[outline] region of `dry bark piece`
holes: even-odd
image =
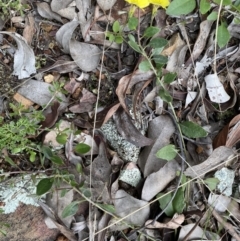
[[[198,177],[199,177],[203,178],[205,174],[216,169],[217,168],[219,168],[225,165],[230,161],[233,161],[234,159],[235,152],[230,148],[223,146],[219,146],[221,147],[216,148],[212,153],[203,163],[187,168],[184,174],[193,178]]]

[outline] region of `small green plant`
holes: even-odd
[[[0,233],[5,236],[7,235],[7,231],[5,229],[10,227],[10,225],[6,223],[0,222]],[[1,214],[1,209],[0,212]]]
[[[16,13],[14,14],[19,13],[22,17],[24,14],[24,10],[28,8],[28,5],[24,4],[21,3],[21,0],[1,0],[0,3],[0,11],[2,11],[3,15],[3,16],[7,16],[11,15],[11,11],[13,11]]]
[[[37,135],[40,130],[40,123],[44,118],[42,111],[38,111],[34,110],[31,112],[26,112],[21,105],[9,104],[13,111],[14,112],[10,114],[13,118],[9,122],[5,122],[3,118],[0,119],[0,151],[5,149],[12,154],[22,153],[23,152],[27,152],[30,156],[30,160],[34,162],[36,154],[35,149],[37,144],[30,140],[29,138]]]

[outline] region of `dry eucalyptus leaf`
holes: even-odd
[[[113,7],[113,5],[118,1],[116,0],[97,0],[97,2],[101,9],[105,11],[108,10]]]
[[[80,113],[89,112],[93,110],[93,106],[97,99],[97,98],[94,94],[87,90],[88,89],[83,88],[82,93],[82,97],[80,99],[80,103],[69,108],[70,111],[74,113]]]
[[[73,6],[71,7],[65,8],[58,11],[58,14],[65,18],[69,19],[70,20],[74,20],[72,19],[77,18],[77,15],[75,11],[75,7]]]
[[[210,193],[209,197],[208,198],[208,204],[212,206],[216,211],[220,212],[224,212],[227,210],[229,203],[230,205],[231,199],[232,198],[222,195],[217,195],[213,193]]]
[[[70,53],[70,51],[69,47],[70,41],[72,37],[72,35],[74,31],[79,24],[79,22],[75,19],[72,20],[72,21],[65,24],[57,31],[56,35],[56,39],[59,44],[63,47],[63,51],[66,53]]]
[[[219,146],[221,147],[216,148],[212,153],[203,163],[190,167],[188,167],[184,173],[187,176],[189,176],[193,178],[197,177],[201,177],[203,178],[205,174],[216,169],[217,168],[219,168],[225,164],[225,165],[234,160],[234,158],[235,152],[230,148],[223,146]]]
[[[90,41],[89,29],[90,29],[92,21],[92,17],[93,13],[91,0],[76,0],[76,6],[78,9],[79,10],[78,15],[78,19],[80,23],[81,31],[83,37],[85,41],[86,42]]]
[[[186,98],[185,108],[195,99],[198,93],[194,91],[189,91]]]
[[[185,216],[183,214],[177,215],[179,214],[175,214],[172,219],[168,222],[166,223],[162,223],[155,221],[154,224],[150,224],[154,221],[152,220],[148,220],[145,224],[146,227],[149,228],[154,228],[161,229],[159,228],[175,229],[179,228],[181,225],[185,220]]]
[[[93,70],[96,69],[99,63],[100,59],[101,53],[100,49],[96,46],[91,44],[83,43],[73,40],[71,40],[69,45],[70,49],[70,53],[75,62],[83,71],[88,72]]]
[[[60,73],[60,74],[67,73],[71,72],[78,68],[78,67],[74,61],[62,60],[57,60],[52,66],[45,68],[41,71],[46,72],[50,70],[53,71]]]
[[[187,66],[192,63],[192,61],[196,60],[202,52],[204,49],[211,30],[212,25],[214,21],[206,20],[205,20],[201,22],[200,27],[200,32],[198,37],[194,45],[191,56],[186,63],[186,67]]]
[[[185,237],[187,236],[185,235],[188,235],[188,239],[186,240],[208,240],[203,229],[201,227],[197,226],[195,227],[194,228],[195,225],[193,222],[192,224],[190,224],[183,226],[182,227],[180,231],[178,241],[180,241]],[[194,226],[192,233],[191,231]]]
[[[116,91],[119,101],[126,112],[128,112],[128,109],[125,103],[125,94],[130,91],[130,90],[133,86],[139,82],[148,80],[149,79],[153,77],[154,75],[153,71],[141,72],[139,69],[132,74],[127,75],[122,77],[119,81],[118,84]]]
[[[62,20],[60,16],[56,13],[52,11],[48,3],[44,2],[40,2],[36,3],[37,5],[37,10],[40,16],[47,19],[52,20],[53,20],[53,19],[58,21],[62,23]]]
[[[142,200],[149,201],[166,187],[170,182],[176,178],[177,172],[181,170],[181,168],[179,164],[174,160],[168,162],[158,171],[151,174],[147,177],[142,190]]]
[[[18,90],[18,93],[29,99],[35,103],[39,104],[39,105],[43,106],[47,104],[52,100],[54,100],[53,96],[56,94],[56,96],[62,100],[60,105],[60,109],[58,110],[62,110],[65,109],[68,104],[68,101],[66,97],[61,93],[55,93],[50,91],[49,88],[52,88],[53,90],[53,86],[50,84],[43,82],[30,79]]]
[[[61,218],[62,214],[62,212],[66,206],[70,204],[73,201],[74,193],[73,189],[71,189],[71,186],[64,184],[66,183],[61,183],[59,187],[58,188],[60,189],[54,191],[47,195],[46,200],[46,204],[56,213],[61,220],[66,226],[66,227],[70,228],[71,223],[73,220],[73,216],[70,216],[66,218]],[[63,189],[67,190],[67,192],[62,198],[61,194],[61,191],[58,190],[62,190],[65,190]]]
[[[113,116],[114,121],[116,125],[118,131],[124,139],[138,147],[148,146],[152,144],[153,141],[150,139],[142,135],[140,131],[135,127],[132,121],[130,116],[126,113],[122,107],[119,107],[115,114]]]
[[[227,102],[230,98],[230,97],[226,92],[224,88],[217,75],[218,74],[211,74],[206,76],[205,77],[206,87],[208,91],[209,96],[211,101],[217,103],[223,103]]]
[[[35,21],[33,16],[32,13],[29,13],[25,18],[25,26],[23,32],[23,36],[26,40],[29,45],[31,45],[32,40],[34,35],[36,31],[35,25]]]
[[[57,13],[62,9],[66,8],[75,0],[52,0],[51,3],[51,7],[52,11],[56,12]]]
[[[170,117],[165,115],[162,115],[149,122],[148,130],[147,133],[147,137],[153,140],[154,140],[153,144],[149,146],[144,147],[143,151],[141,153],[139,158],[138,163],[144,175],[144,177],[146,177],[150,174],[156,172],[162,167],[166,164],[166,161],[158,158],[156,156],[157,151],[170,143],[170,139],[172,135],[175,131],[175,128]]]
[[[15,53],[14,58],[14,68],[13,75],[17,75],[19,79],[27,78],[32,74],[36,73],[35,62],[35,56],[33,51],[27,43],[27,41],[20,35],[16,33],[10,32],[1,31],[0,33],[2,34],[6,34],[10,36],[16,41],[18,48]]]
[[[124,220],[129,223],[137,226],[141,226],[145,223],[149,216],[150,212],[150,207],[146,201],[140,200],[135,198],[131,196],[123,190],[118,190],[115,196],[114,203],[114,204],[116,211],[116,215],[122,218],[126,217]],[[132,214],[131,213],[135,211],[138,211]]]
[[[65,226],[61,221],[56,213],[46,204],[40,200],[38,200],[38,203],[42,208],[45,213],[52,221],[57,227],[64,236],[66,236],[69,240],[73,241],[77,241],[77,239],[71,230],[66,227]]]

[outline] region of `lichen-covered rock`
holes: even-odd
[[[223,194],[227,196],[231,196],[232,194],[232,187],[235,175],[233,170],[228,169],[224,167],[225,168],[223,168],[215,173],[214,176],[219,179],[220,182],[219,183],[217,186],[217,189]]]
[[[134,187],[136,187],[141,180],[141,173],[139,169],[136,165],[135,163],[131,162],[130,163],[129,162],[123,170],[122,169],[119,178],[119,180],[124,182]]]
[[[0,188],[0,201],[4,204],[1,208],[5,214],[11,213],[15,211],[20,204],[21,203],[23,203],[29,205],[39,206],[36,202],[36,201],[33,197],[36,193],[36,184],[34,184],[31,175],[23,175],[25,176],[21,176],[14,178],[12,178],[6,181],[1,183]]]
[[[129,162],[137,162],[141,148],[136,146],[133,144],[124,139],[118,132],[116,125],[112,118],[108,121],[108,122],[101,127],[101,130],[104,134],[108,141],[110,145],[119,155],[124,161]],[[134,121],[134,124],[137,129],[144,135],[146,131],[147,127],[147,126],[144,122],[142,126],[138,121]],[[132,110],[130,107],[129,112],[132,118],[134,119],[134,115]],[[138,119],[141,119],[140,114],[141,113],[136,113]]]

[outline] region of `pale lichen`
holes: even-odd
[[[0,200],[3,204],[1,208],[5,214],[11,213],[15,211],[20,204],[21,203],[25,203],[23,204],[38,206],[37,201],[36,203],[37,198],[33,196],[36,194],[36,183],[33,182],[31,175],[23,175],[25,176],[11,178],[6,181],[0,183]]]
[[[141,180],[141,173],[139,169],[137,168],[132,168],[134,169],[130,169],[122,170],[119,177],[119,180],[129,184],[130,185],[134,187],[136,187]]]
[[[123,160],[127,162],[131,162],[131,161],[136,163],[138,159],[140,151],[140,148],[131,143],[126,140],[119,134],[115,123],[112,118],[109,121],[101,127],[101,130],[105,136],[108,141],[110,145],[119,155]],[[139,121],[135,121],[134,120],[134,116],[132,108],[131,109],[130,107],[129,112],[133,120],[133,122],[137,129],[144,135],[146,131],[147,127],[145,123],[141,124]],[[139,112],[136,113],[138,120],[142,120]]]
[[[232,194],[232,185],[234,181],[235,173],[233,170],[228,169],[224,167],[225,168],[223,168],[215,173],[214,176],[219,179],[220,182],[219,183],[217,186],[217,188],[221,193],[226,195],[227,196],[231,196]]]

